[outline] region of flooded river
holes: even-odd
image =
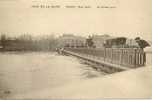
[[[63,87],[65,84],[69,84],[72,82],[83,80],[96,77],[101,77],[106,74],[101,72],[97,71],[88,65],[84,64],[83,62],[76,58],[68,56],[64,56],[56,54],[57,53],[47,52],[32,52],[28,53],[10,52],[6,52],[4,53],[0,53],[0,96],[7,96],[12,95],[18,93],[22,93],[31,91],[35,91],[43,89],[59,87]]]

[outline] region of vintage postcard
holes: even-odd
[[[152,0],[0,0],[0,100],[118,100],[123,99],[127,100],[134,99],[152,99],[152,19]]]

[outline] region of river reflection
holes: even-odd
[[[68,84],[71,82],[78,81],[86,79],[91,78],[102,76],[105,74],[103,72],[97,71],[88,65],[84,64],[84,62],[79,60],[79,59],[73,57],[58,55],[57,53],[47,52],[33,52],[27,53],[11,52],[8,52],[4,53],[0,53],[0,96],[5,96],[14,94],[18,93],[22,93],[26,92],[39,90],[47,88],[51,88],[63,86],[68,83]]]

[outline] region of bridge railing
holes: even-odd
[[[102,49],[90,48],[65,48],[66,50],[77,53],[81,55],[92,57],[97,58],[95,59],[100,59],[100,60],[114,64],[123,65],[123,66],[132,67],[138,67],[143,66],[145,65],[146,57],[145,53],[142,49],[134,48],[106,48]]]

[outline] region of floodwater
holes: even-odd
[[[101,77],[105,75],[105,73],[98,71],[94,69],[89,65],[84,64],[84,62],[76,58],[68,56],[58,55],[57,53],[47,52],[20,52],[7,52],[3,53],[0,53],[0,96],[3,97],[9,96],[20,93],[24,93],[34,91],[38,91],[40,90],[49,88],[49,89],[57,87],[62,87],[67,84],[69,84],[72,82],[84,80],[91,78],[97,77]]]

